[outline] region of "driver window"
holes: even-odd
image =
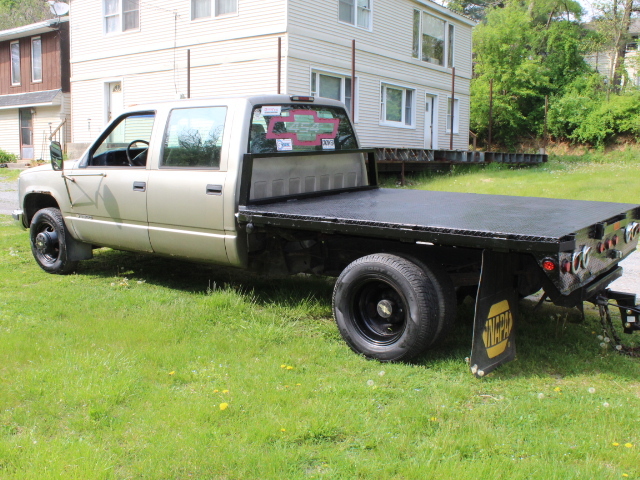
[[[121,117],[103,136],[93,151],[89,165],[94,166],[104,166],[127,167],[132,166],[145,167],[147,159],[147,151],[151,136],[155,116],[155,112],[138,112]]]

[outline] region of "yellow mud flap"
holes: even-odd
[[[477,377],[482,377],[501,365],[514,359],[516,354],[515,345],[515,323],[517,315],[518,298],[515,286],[516,278],[515,272],[517,266],[516,257],[507,253],[500,253],[484,250],[483,254],[481,275],[475,309],[474,330],[470,363],[471,372]]]

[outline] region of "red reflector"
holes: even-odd
[[[314,97],[312,96],[292,96],[290,97],[291,101],[308,102],[314,102]]]
[[[599,244],[598,242],[597,249],[598,253],[602,253],[604,252],[606,247],[605,247],[604,243],[600,242]]]
[[[606,240],[605,243],[605,249],[607,249],[607,250],[612,248],[612,241],[610,240]]]
[[[566,273],[569,273],[571,270],[571,262],[570,262],[566,260],[562,262],[562,271]]]
[[[545,270],[550,271],[554,271],[556,268],[556,263],[550,260],[545,260],[542,265]]]
[[[612,242],[613,246],[617,246],[619,242],[619,237],[616,235],[615,234],[612,238]]]

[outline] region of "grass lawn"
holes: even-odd
[[[383,364],[357,356],[343,343],[331,318],[332,279],[304,277],[267,279],[228,269],[207,267],[101,248],[71,276],[51,276],[39,269],[31,256],[27,234],[13,227],[8,216],[0,216],[0,479],[402,479],[639,479],[640,412],[640,360],[621,356],[599,347],[599,324],[595,311],[589,309],[586,323],[573,323],[564,311],[548,305],[534,314],[532,301],[524,300],[518,330],[518,358],[480,381],[472,377],[464,360],[471,348],[473,306],[468,302],[460,306],[456,330],[443,345],[415,364]],[[492,167],[413,180],[416,188],[640,202],[638,154],[621,153],[591,159],[567,158],[527,170]]]

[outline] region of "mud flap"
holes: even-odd
[[[474,330],[470,360],[471,372],[477,377],[482,377],[501,365],[514,359],[516,354],[515,343],[515,323],[517,316],[518,297],[515,285],[515,276],[517,265],[517,257],[506,253],[498,253],[487,250],[483,250],[482,268],[475,309]]]

